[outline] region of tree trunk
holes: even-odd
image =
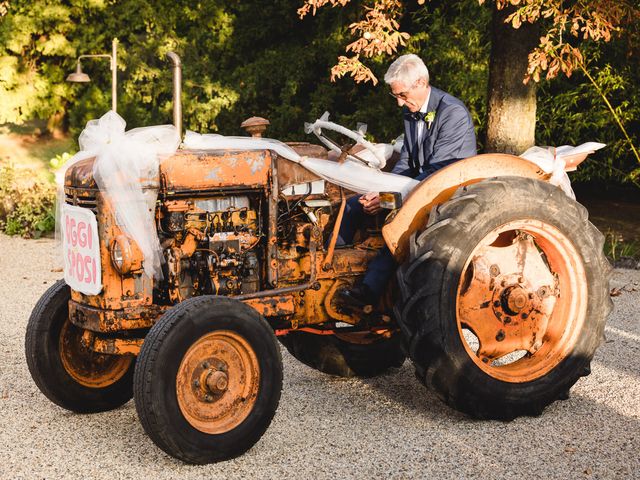
[[[490,58],[488,97],[488,117],[485,148],[486,152],[497,152],[519,154],[534,145],[535,137],[536,105],[536,91],[534,81],[524,85],[523,80],[528,66],[528,54],[538,43],[538,26],[527,23],[523,24],[518,30],[503,21],[514,9],[504,9],[500,11],[494,8],[492,23],[492,42]]]

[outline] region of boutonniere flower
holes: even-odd
[[[429,111],[431,112],[427,112],[424,117],[425,122],[427,122],[428,129],[430,129],[434,120],[435,120],[436,114],[436,112],[434,111]]]

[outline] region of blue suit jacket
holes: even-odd
[[[458,160],[476,155],[476,139],[472,119],[466,107],[461,101],[449,94],[432,86],[426,113],[435,111],[435,117],[430,128],[425,124],[422,142],[416,143],[416,126],[418,121],[405,118],[404,122],[405,136],[400,158],[391,173],[406,175],[421,180],[443,167]],[[411,168],[411,163],[418,166],[418,171]],[[403,113],[409,112],[405,107]]]

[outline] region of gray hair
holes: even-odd
[[[390,65],[384,77],[384,81],[388,84],[395,82],[401,82],[408,86],[412,86],[420,79],[424,78],[429,86],[429,71],[421,58],[414,54],[407,54],[399,57]]]

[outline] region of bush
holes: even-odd
[[[17,169],[12,163],[0,167],[0,231],[10,235],[21,235],[26,238],[37,238],[48,232],[54,231],[55,226],[55,206],[56,190],[54,185],[48,181],[39,178],[36,172],[29,170]]]

